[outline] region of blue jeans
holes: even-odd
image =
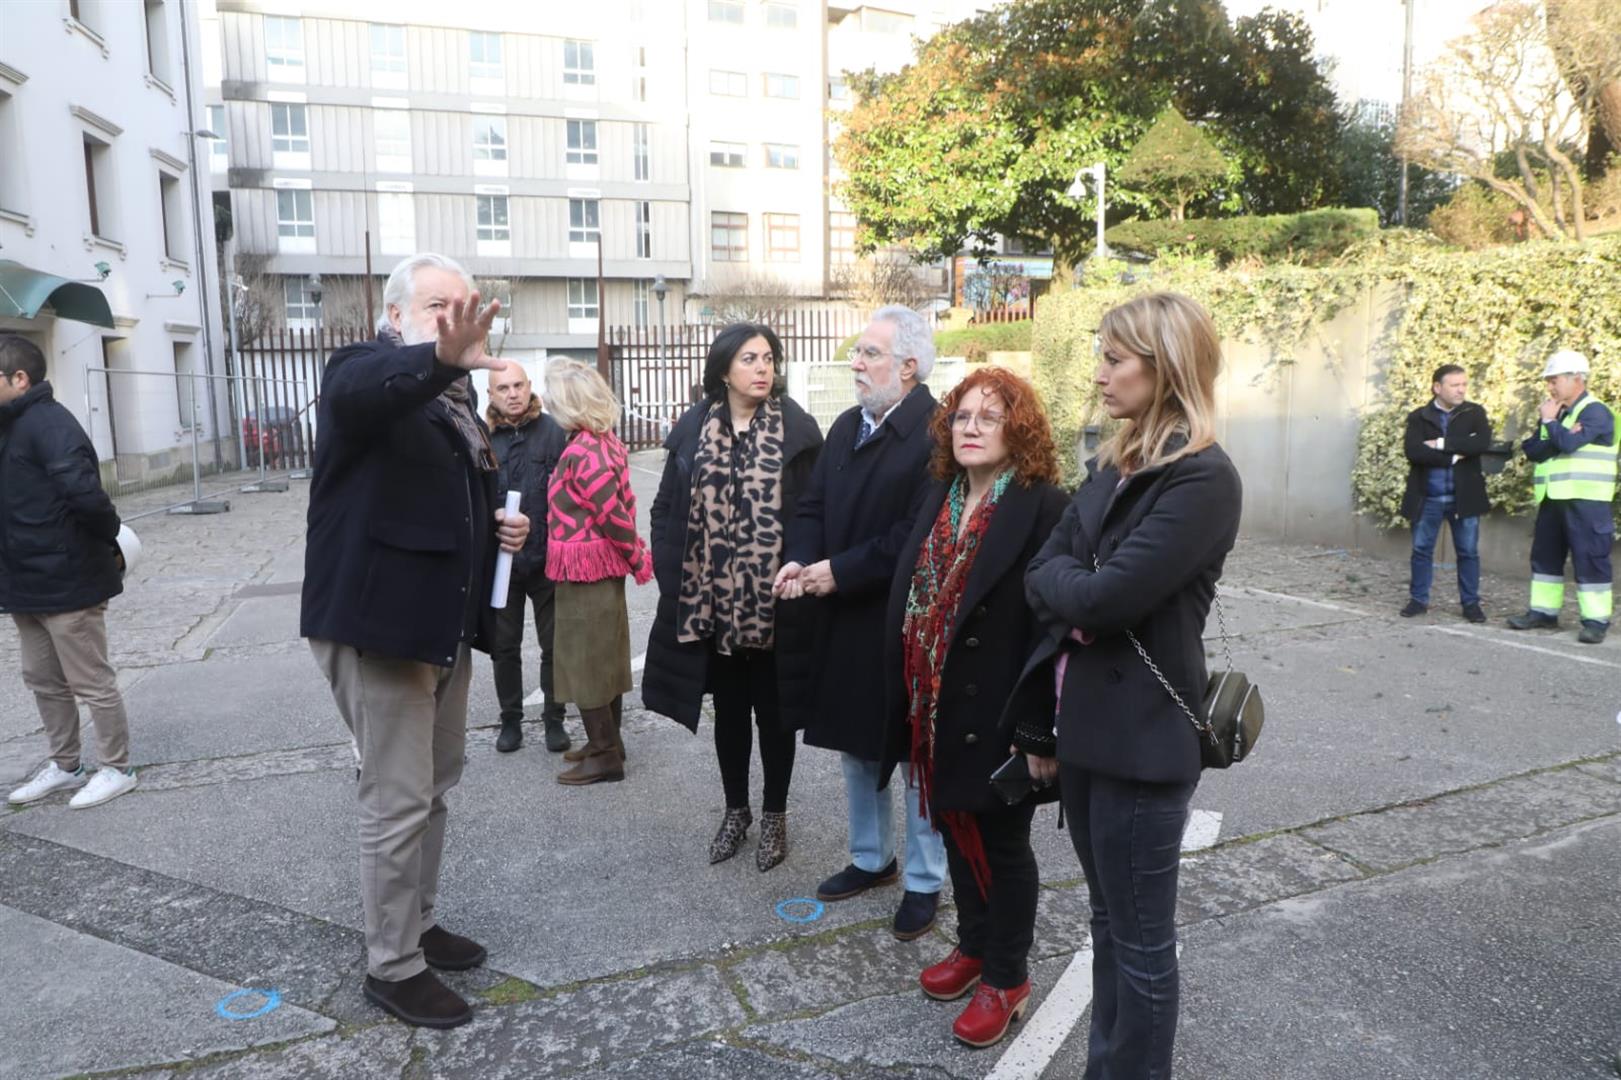
[[[1454,511],[1452,499],[1443,497],[1426,497],[1419,517],[1413,524],[1410,595],[1413,600],[1428,605],[1433,577],[1434,553],[1443,522],[1449,522],[1456,555],[1460,601],[1463,607],[1479,603],[1479,517],[1459,517]]]
[[[1083,867],[1090,900],[1093,959],[1093,1002],[1084,1080],[1169,1080],[1178,1014],[1179,990],[1175,924],[1181,840],[1195,783],[1165,784],[1126,780],[1060,764],[1060,790],[1075,849]]]
[[[906,806],[906,842],[904,881],[906,890],[921,893],[940,893],[945,878],[947,862],[943,838],[920,812],[917,792],[910,787],[911,765],[903,764],[898,767],[889,787],[881,792],[877,787],[880,775],[880,764],[841,753],[849,817],[849,844],[851,863],[861,870],[875,872],[884,869],[894,857],[892,820],[893,802],[898,788]]]

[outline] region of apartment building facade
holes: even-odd
[[[178,467],[189,451],[193,414],[192,374],[224,373],[205,154],[194,142],[203,114],[195,10],[175,0],[37,0],[0,9],[0,305],[0,330],[21,333],[42,347],[56,396],[90,432],[101,457],[134,474]],[[206,439],[229,405],[218,395],[197,401],[197,425]]]

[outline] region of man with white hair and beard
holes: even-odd
[[[849,354],[858,403],[835,420],[789,528],[782,567],[774,587],[782,598],[814,597],[822,610],[815,647],[808,652],[779,650],[779,680],[784,720],[804,729],[804,743],[841,752],[849,819],[850,865],[818,886],[817,898],[836,902],[894,882],[899,875],[891,828],[894,792],[880,789],[887,731],[905,727],[888,723],[888,713],[904,703],[885,701],[886,665],[899,663],[899,642],[887,642],[884,631],[889,587],[925,491],[933,445],[928,426],[937,404],[924,383],[935,359],[928,323],[913,310],[899,305],[880,308]],[[904,892],[892,928],[902,941],[917,938],[932,928],[947,863],[943,841],[923,814],[916,791],[905,789],[906,839]]]
[[[484,962],[485,948],[438,925],[435,908],[446,821],[445,795],[460,779],[464,756],[471,646],[487,650],[490,585],[497,548],[517,553],[529,532],[525,515],[505,516],[495,490],[496,465],[486,431],[472,408],[468,372],[502,367],[483,348],[498,303],[482,308],[467,271],[443,255],[420,254],[401,261],[388,279],[377,339],[340,348],[327,362],[318,408],[318,434],[310,497],[301,626],[359,752],[360,869],[368,966],[365,997],[408,1024],[446,1028],[471,1019],[470,1005],[428,969],[467,970]]]

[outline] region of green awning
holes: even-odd
[[[110,328],[115,326],[107,299],[100,289],[94,286],[38,271],[9,260],[0,260],[0,315],[33,319],[44,304],[50,303],[57,317]]]

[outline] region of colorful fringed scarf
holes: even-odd
[[[1000,473],[963,528],[962,523],[967,491],[967,475],[958,474],[922,547],[908,593],[903,626],[903,670],[909,698],[910,756],[922,814],[934,819],[930,806],[938,698],[945,659],[971,570],[996,506],[1013,477],[1012,468]],[[974,813],[948,810],[939,814],[936,825],[945,825],[970,867],[983,897],[989,895],[990,873]]]

